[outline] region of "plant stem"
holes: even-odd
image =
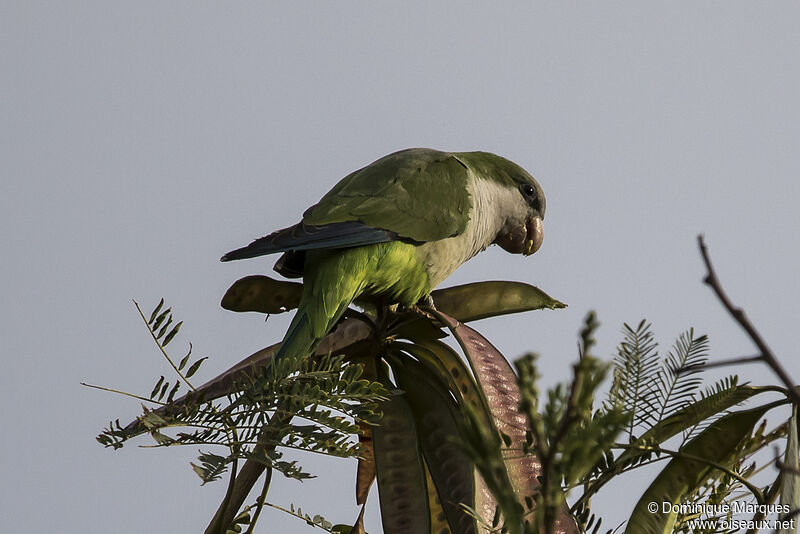
[[[193,392],[197,391],[195,387],[189,381],[183,373],[178,368],[172,359],[167,353],[164,347],[159,340],[156,334],[152,329],[147,319],[141,309],[138,303],[134,299],[134,304],[142,319],[145,323],[151,336],[155,342],[162,354],[166,359],[179,377]]]
[[[255,484],[267,467],[265,463],[257,458],[274,450],[279,436],[273,436],[292,419],[291,415],[282,416],[274,415],[261,432],[258,444],[254,449],[251,457],[247,459],[235,479],[231,493],[230,498],[222,502],[206,530],[204,534],[220,534],[224,532],[224,528],[230,525]],[[264,443],[270,443],[269,447]]]
[[[155,400],[142,396],[130,393],[123,391],[101,386],[94,385],[88,383],[80,382],[80,385],[91,388],[113,393],[124,395],[135,399],[160,405],[165,407],[168,403]]]
[[[252,534],[254,528],[256,524],[264,505],[266,497],[271,481],[273,469],[269,466],[266,471],[265,482],[260,495],[257,501],[257,507],[254,513],[249,527],[245,534]]]

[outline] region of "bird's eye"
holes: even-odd
[[[520,187],[521,191],[523,195],[529,198],[531,198],[535,196],[535,190],[533,186],[529,184],[525,183],[523,183]]]

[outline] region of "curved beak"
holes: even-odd
[[[543,240],[543,225],[541,217],[536,216],[527,220],[526,225],[526,237],[523,252],[524,255],[530,255],[536,252],[541,247]]]

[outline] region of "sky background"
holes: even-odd
[[[224,494],[224,482],[202,487],[187,463],[198,453],[192,448],[104,450],[93,438],[113,417],[126,421],[140,413],[137,401],[81,387],[81,380],[144,394],[167,368],[132,305],[133,297],[149,310],[163,295],[184,324],[175,351],[192,341],[197,356],[210,355],[197,380],[207,379],[254,351],[281,338],[289,318],[234,314],[218,307],[226,287],[245,274],[270,273],[274,257],[222,264],[219,255],[293,222],[344,175],[390,152],[411,146],[496,152],[520,164],[538,178],[547,196],[544,245],[534,257],[511,256],[495,246],[463,266],[444,285],[491,279],[531,282],[570,305],[567,310],[535,312],[475,323],[510,359],[530,350],[539,352],[544,384],[566,380],[576,355],[576,336],[586,311],[595,309],[602,324],[596,354],[611,358],[623,323],[649,319],[664,349],[688,326],[710,335],[712,360],[750,354],[755,350],[701,281],[704,271],[695,241],[704,232],[724,287],[749,315],[794,377],[800,377],[796,331],[800,305],[797,180],[800,173],[800,35],[796,2],[508,2],[499,7],[477,2],[63,2],[0,2],[0,231],[2,235],[0,343],[4,438],[0,446],[0,520],[10,529],[40,531],[201,532]],[[269,499],[279,505],[293,503],[336,522],[354,521],[354,461],[304,457],[306,467],[322,476],[302,484],[276,478]],[[610,527],[626,518],[647,480],[633,476],[610,488],[593,506]],[[302,522],[266,509],[259,532],[315,532]],[[757,385],[777,382],[767,368],[751,366],[737,370]],[[368,517],[368,531],[381,532],[374,505]]]

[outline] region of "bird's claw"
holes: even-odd
[[[411,307],[412,310],[418,314],[423,316],[431,320],[436,320],[436,316],[430,311],[436,312],[438,311],[435,305],[432,297],[429,295],[419,300],[416,304]]]
[[[429,294],[422,298],[420,301],[426,307],[431,309],[435,311],[438,311],[436,307],[432,296]]]

